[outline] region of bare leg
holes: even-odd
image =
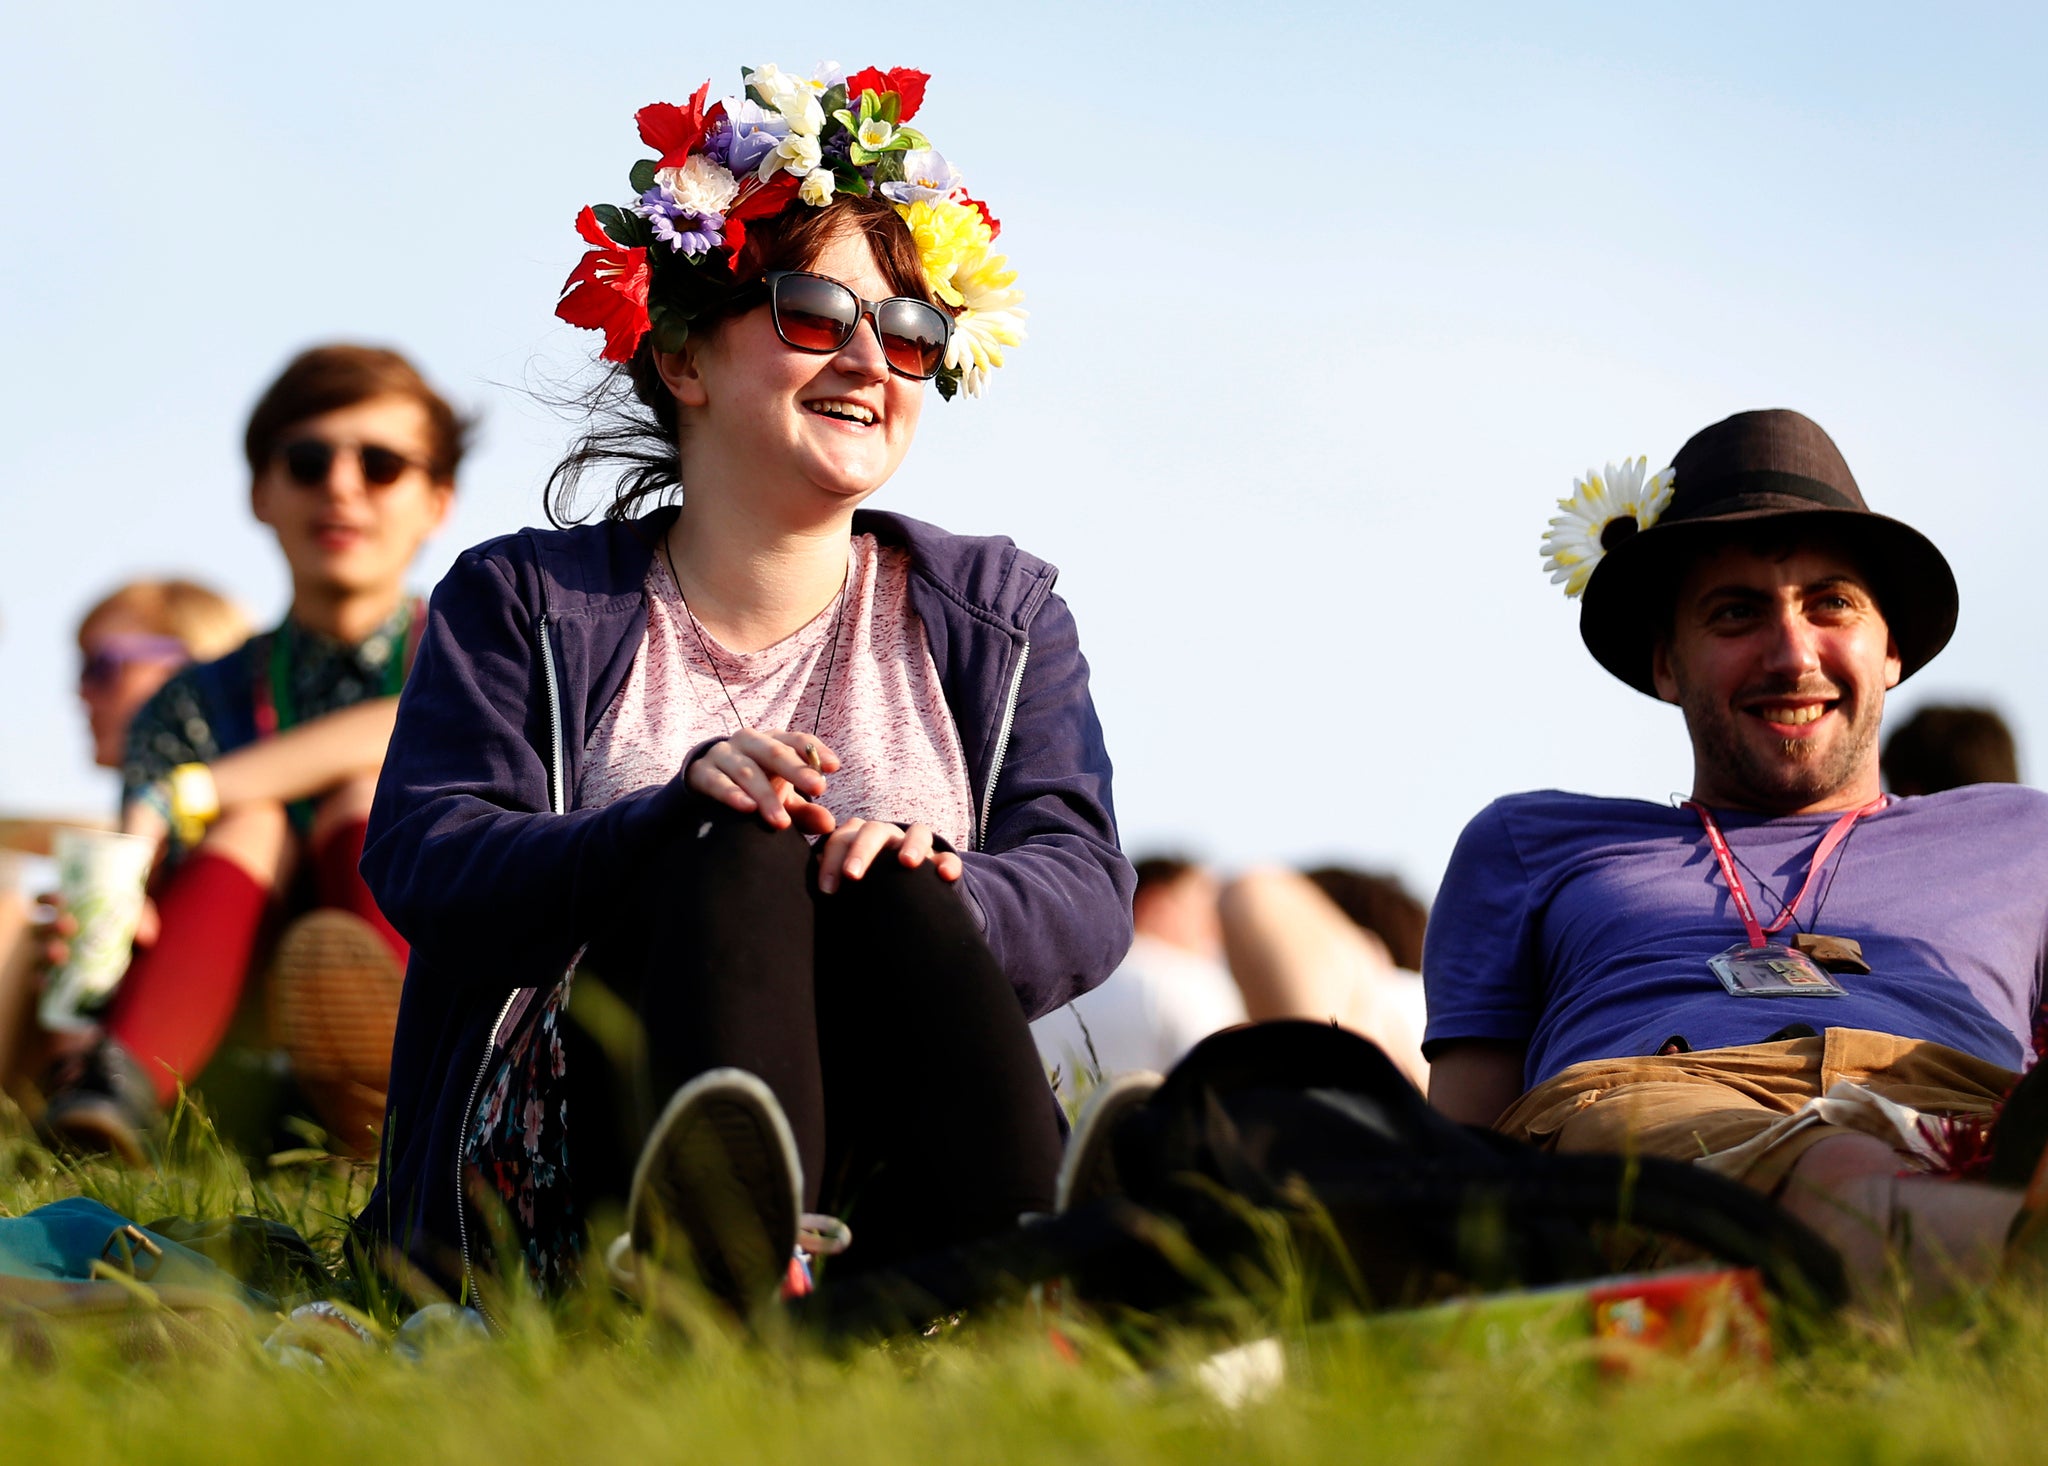
[[[284,885],[290,874],[296,852],[285,807],[276,802],[258,801],[238,806],[222,814],[209,830],[198,848],[234,862],[259,884],[274,892]]]
[[[12,887],[0,890],[0,1082],[11,1094],[32,1065],[26,1048],[34,1027],[38,967],[35,931],[30,922],[28,904]],[[0,861],[0,880],[13,875]]]
[[[1779,1199],[1786,1208],[1839,1250],[1857,1291],[1867,1298],[1881,1293],[1895,1263],[1903,1265],[1917,1299],[1932,1299],[1987,1282],[1998,1272],[2006,1237],[2022,1202],[2019,1193],[1977,1184],[1901,1174],[1901,1159],[1890,1146],[1871,1136],[1845,1133],[1816,1143],[1796,1164]]]
[[[1226,956],[1252,1019],[1302,1018],[1338,1023],[1376,1042],[1419,1087],[1427,1086],[1427,1066],[1420,1053],[1420,1030],[1402,987],[1416,980],[1395,970],[1383,943],[1353,922],[1310,881],[1289,869],[1265,868],[1249,871],[1226,886],[1220,901]]]

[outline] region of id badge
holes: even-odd
[[[1758,948],[1740,943],[1708,961],[1710,967],[1730,994],[1740,997],[1847,997],[1847,991],[1802,951],[1772,941]]]

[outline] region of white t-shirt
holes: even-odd
[[[1042,1060],[1056,1075],[1056,1087],[1063,1096],[1074,1094],[1077,1080],[1091,1082],[1131,1071],[1167,1072],[1197,1041],[1222,1028],[1246,1022],[1247,1016],[1240,992],[1225,966],[1148,935],[1139,933],[1123,962],[1101,985],[1030,1025]]]

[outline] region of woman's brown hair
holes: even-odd
[[[617,522],[632,518],[644,500],[663,498],[682,488],[678,459],[680,425],[675,402],[658,373],[651,336],[644,338],[630,360],[614,367],[576,402],[593,420],[548,477],[544,504],[551,523],[562,527],[582,520],[577,501],[585,474],[615,468],[619,477],[603,517]],[[793,207],[769,220],[748,225],[744,275],[751,284],[727,292],[692,311],[691,340],[700,341],[736,315],[763,303],[759,280],[768,271],[809,268],[836,241],[854,232],[865,237],[890,288],[898,296],[932,300],[915,240],[891,203],[873,196],[845,196],[822,208]]]

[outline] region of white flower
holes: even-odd
[[[805,204],[820,208],[831,201],[836,188],[836,179],[831,170],[821,167],[817,167],[804,176],[798,191],[798,198]]]
[[[657,182],[678,206],[700,215],[709,214],[723,215],[737,193],[739,183],[730,172],[703,154],[692,154],[681,167],[657,169],[655,176]]]
[[[948,197],[962,182],[961,175],[934,148],[909,149],[900,156],[905,177],[901,181],[881,184],[881,192],[892,201],[903,204]]]
[[[777,146],[761,160],[757,175],[765,182],[779,170],[784,170],[799,178],[805,177],[818,167],[821,160],[821,149],[816,137],[793,133],[779,142]]]
[[[771,64],[756,68],[743,69],[743,76],[747,85],[761,95],[770,108],[779,108],[781,97],[806,86],[803,79],[793,76]]]
[[[809,84],[814,91],[821,94],[842,83],[847,75],[845,69],[836,61],[821,61],[815,65]]]
[[[770,65],[745,72],[746,82],[763,97],[769,109],[779,114],[793,132],[806,136],[814,136],[822,130],[824,116],[815,85],[810,79],[783,72],[777,66]]]
[[[786,95],[778,100],[777,110],[787,123],[793,133],[807,137],[814,137],[823,129],[824,113],[818,97],[807,89]]]
[[[1543,541],[1544,566],[1554,584],[1563,583],[1568,597],[1579,597],[1606,552],[1636,532],[1652,527],[1670,503],[1676,474],[1669,467],[1646,479],[1647,459],[1642,457],[1608,464],[1604,475],[1589,470],[1583,480],[1574,480],[1574,494],[1557,502],[1562,513],[1551,519]]]
[[[870,151],[882,151],[895,136],[895,127],[883,118],[874,117],[860,123],[856,136],[859,146]]]

